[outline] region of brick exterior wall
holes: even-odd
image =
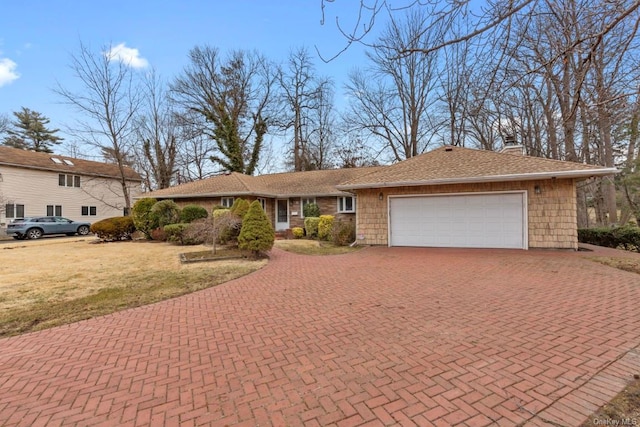
[[[337,213],[338,205],[337,197],[333,196],[329,197],[316,197],[316,203],[319,207],[321,215],[333,215],[339,221],[355,221],[355,213]],[[304,221],[302,209],[300,204],[301,202],[301,198],[289,198],[290,214],[290,228],[297,227],[304,227]],[[295,211],[296,215],[293,214]]]
[[[530,248],[551,248],[578,249],[577,230],[577,216],[575,183],[573,179],[556,179],[550,180],[465,184],[409,187],[357,190],[357,236],[359,243],[374,245],[388,245],[388,196],[393,195],[453,193],[527,190],[528,220],[528,243]],[[540,194],[536,194],[534,189],[537,184],[541,190]],[[383,201],[379,200],[379,193],[383,193]]]

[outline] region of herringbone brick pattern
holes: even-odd
[[[306,257],[273,250],[271,263],[260,271],[227,284],[164,302],[15,338],[0,340],[0,424],[4,426],[385,426],[389,425],[452,426],[577,425],[599,406],[616,394],[640,367],[640,276],[601,266],[570,252],[369,248],[354,254],[329,257]]]

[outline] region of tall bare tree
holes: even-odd
[[[118,60],[110,54],[111,47],[107,46],[99,52],[94,52],[81,42],[78,52],[71,56],[70,68],[80,84],[80,89],[73,90],[58,84],[55,92],[68,104],[75,108],[83,118],[78,120],[71,132],[84,142],[99,148],[104,152],[108,152],[119,169],[120,183],[126,211],[130,212],[131,200],[127,178],[126,167],[134,139],[133,125],[135,116],[139,110],[142,100],[141,94],[134,71],[129,65]]]
[[[183,72],[171,85],[171,97],[184,112],[199,117],[200,130],[216,143],[216,152],[210,159],[224,170],[253,174],[259,161],[263,140],[270,124],[269,109],[273,100],[272,90],[275,82],[275,73],[272,65],[267,59],[255,52],[238,51],[231,52],[227,57],[222,57],[218,49],[206,46],[193,48],[189,54],[190,63]]]
[[[330,94],[332,83],[328,78],[318,77],[312,59],[307,49],[302,47],[291,51],[285,64],[279,67],[278,74],[279,89],[281,94],[282,110],[279,118],[280,124],[283,129],[292,133],[291,148],[293,171],[322,168],[323,162],[317,165],[317,160],[327,156],[326,139],[327,134],[326,123],[331,107],[330,103],[332,100]],[[313,153],[308,139],[311,134],[319,137]]]
[[[143,102],[135,123],[135,130],[137,138],[136,153],[141,172],[145,179],[148,189],[160,189],[167,188],[174,182],[177,171],[177,158],[180,145],[183,141],[177,123],[177,119],[168,102],[168,98],[161,79],[154,70],[146,76],[143,86],[144,95]]]
[[[409,55],[401,54],[406,50],[425,46],[443,35],[436,30],[425,32],[423,28],[431,26],[431,18],[418,9],[408,12],[404,21],[392,22],[384,31],[371,51],[367,55],[371,66],[366,71],[356,70],[351,73],[346,89],[351,99],[350,108],[345,118],[355,130],[363,130],[377,137],[388,151],[394,161],[404,160],[426,151],[437,130],[442,124],[434,113],[434,106],[438,99],[437,88],[438,59],[436,54],[427,54],[416,52]]]

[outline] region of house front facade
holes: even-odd
[[[304,206],[313,203],[317,204],[322,215],[334,215],[338,221],[355,221],[357,201],[354,194],[336,189],[337,184],[376,171],[377,167],[354,168],[272,174],[259,176],[250,176],[234,172],[220,175],[144,194],[139,197],[151,197],[159,200],[172,199],[181,207],[191,204],[203,206],[209,211],[216,206],[231,207],[237,198],[242,198],[250,202],[258,199],[276,231],[283,231],[296,227],[304,227]]]
[[[576,182],[592,177],[614,175],[617,169],[527,156],[519,148],[498,152],[446,146],[389,166],[366,168],[273,174],[254,177],[232,173],[149,193],[144,196],[173,200],[182,205],[194,203],[210,208],[217,205],[230,206],[237,197],[260,201],[277,231],[304,226],[303,206],[308,203],[318,203],[322,214],[336,215],[339,220],[356,221],[356,242],[369,245],[474,248],[504,248],[513,249],[546,248],[578,249]]]
[[[125,201],[122,188],[119,169],[116,165],[90,161],[46,153],[35,152],[0,146],[0,226],[4,227],[6,223],[16,218],[50,215],[63,216],[73,220],[95,222],[105,218],[124,215]],[[141,192],[141,177],[130,168],[126,168],[127,186],[130,196],[138,196]]]

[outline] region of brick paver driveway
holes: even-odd
[[[306,257],[274,250],[271,263],[259,272],[221,286],[165,302],[20,337],[0,340],[0,425],[62,425],[244,426],[517,425],[575,426],[616,393],[640,370],[640,276],[601,266],[574,252],[368,248],[354,254],[330,257]]]

